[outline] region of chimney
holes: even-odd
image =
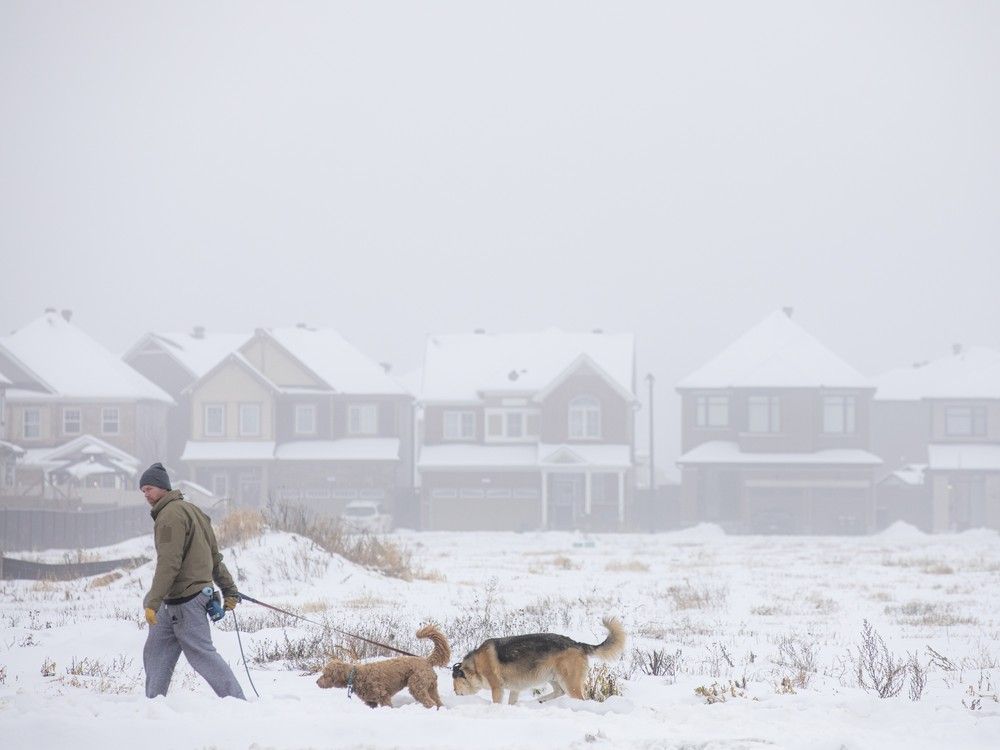
[[[304,322],[300,322],[296,324],[296,328],[304,330],[308,330],[308,324]]]
[[[66,322],[70,322],[72,318],[73,312],[71,309],[63,309],[60,314]]]
[[[387,362],[379,362],[379,364],[383,369],[386,374],[390,374],[392,367],[391,363]]]
[[[53,314],[57,312],[57,309],[54,307],[48,307],[43,311],[47,314]]]
[[[595,328],[591,330],[593,334],[603,334],[603,329],[599,328]]]
[[[782,308],[784,313],[788,318],[792,318],[794,311],[794,307],[790,306],[786,306]]]
[[[475,329],[474,330],[474,334],[481,335],[485,334],[486,332],[484,328],[477,328]]]
[[[191,336],[195,339],[204,339],[205,335],[205,327],[199,325],[192,328]]]
[[[953,355],[957,356],[961,354],[963,350],[963,345],[960,343],[952,343],[952,351]]]

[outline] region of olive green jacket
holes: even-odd
[[[209,519],[203,511],[183,499],[181,491],[173,490],[162,497],[150,510],[154,521],[154,539],[157,556],[156,567],[149,591],[144,600],[144,607],[158,610],[163,600],[187,597],[212,584],[213,580],[217,582],[224,596],[236,596],[238,590],[218,551],[218,545]]]

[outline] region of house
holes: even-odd
[[[259,505],[269,501],[301,505],[336,514],[352,499],[382,500],[391,508],[398,497],[407,500],[412,492],[413,438],[413,397],[380,365],[368,358],[333,330],[300,325],[292,328],[261,329],[192,384],[186,391],[191,411],[191,435],[180,458],[190,469],[190,478],[219,498],[233,498],[239,505]]]
[[[427,339],[421,393],[423,428],[418,466],[424,526],[435,529],[617,529],[627,525],[634,483],[635,346],[632,334],[568,333],[553,328],[539,333],[434,335]]]
[[[682,472],[682,515],[688,523],[708,520],[736,533],[858,533],[871,531],[874,525],[874,480],[881,460],[870,451],[869,414],[874,385],[795,322],[787,309],[773,312],[676,386],[682,400],[682,454],[677,462]]]
[[[92,436],[141,462],[152,461],[161,455],[166,438],[166,415],[174,402],[168,394],[134,370],[71,322],[71,313],[48,308],[43,315],[8,336],[0,338],[0,370],[11,384],[6,388],[5,417],[7,440],[27,452],[60,447],[82,436]],[[41,475],[28,472],[8,493],[26,495],[46,495],[48,490],[37,481]]]
[[[191,408],[188,399],[188,388],[251,337],[250,333],[227,333],[209,332],[202,326],[196,326],[189,332],[150,332],[138,340],[122,357],[124,361],[171,396],[177,404],[168,412],[166,449],[161,459],[174,474],[181,469],[180,456],[191,433]]]
[[[876,448],[893,468],[909,462],[923,466],[918,499],[927,505],[923,526],[935,531],[948,531],[979,527],[1000,528],[1000,352],[986,347],[965,347],[955,345],[950,356],[886,373],[879,378],[873,409],[879,427],[874,433]]]
[[[6,413],[5,404],[7,387],[13,383],[0,372],[0,495],[9,494],[14,488],[16,481],[16,462],[24,454],[24,450],[15,444],[6,440]]]
[[[19,483],[26,487],[44,487],[48,498],[67,501],[77,501],[81,504],[141,504],[146,501],[138,490],[137,481],[144,465],[135,457],[123,450],[90,434],[82,434],[56,447],[34,448],[26,450],[18,466]]]

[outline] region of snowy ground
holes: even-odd
[[[931,538],[903,525],[872,538],[727,537],[711,526],[672,533],[637,535],[402,533],[423,577],[410,583],[383,577],[323,553],[302,538],[276,533],[223,552],[245,593],[352,631],[393,639],[408,650],[430,650],[411,635],[423,621],[440,622],[458,658],[487,636],[551,630],[593,643],[605,637],[599,620],[606,614],[621,616],[631,640],[623,658],[610,666],[621,693],[601,702],[562,698],[542,706],[524,698],[519,706],[491,705],[488,695],[456,697],[448,670],[438,670],[445,710],[428,711],[401,692],[393,709],[370,709],[341,690],[319,690],[303,668],[324,645],[322,628],[283,619],[248,602],[237,608],[252,674],[261,698],[218,700],[181,659],[169,696],[151,701],[143,698],[141,597],[150,579],[152,563],[111,582],[101,578],[65,583],[3,582],[0,586],[0,744],[5,748],[318,748],[322,747],[523,748],[600,747],[657,748],[997,748],[1000,739],[1000,535],[983,531]],[[882,699],[858,687],[851,656],[857,651],[865,618],[883,638],[891,652],[929,668],[921,700],[910,700],[908,680],[897,697]],[[252,697],[231,620],[214,630],[215,643]],[[149,536],[87,554],[110,558],[152,553]],[[658,675],[646,674],[653,651],[668,659]],[[728,700],[710,704],[695,689],[722,692]],[[78,554],[55,551],[33,559],[61,560]]]

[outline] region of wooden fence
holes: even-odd
[[[33,551],[49,549],[74,549],[98,547],[115,544],[124,540],[152,532],[152,520],[147,506],[126,507],[97,510],[67,510],[0,508],[0,551]]]

